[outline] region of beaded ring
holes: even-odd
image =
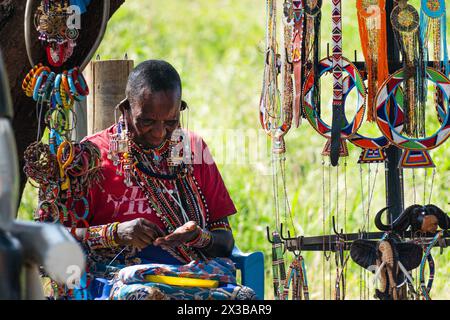
[[[55,79],[54,86],[54,94],[56,101],[58,105],[63,106],[63,100],[62,102],[60,87],[61,87],[62,75],[60,74],[58,74]]]
[[[427,284],[425,286],[425,263],[424,258],[422,261],[420,267],[420,275],[419,277],[421,290],[426,300],[430,300],[429,294],[432,288],[433,282],[434,282],[435,268],[434,258],[432,256],[431,251],[426,257],[427,262],[429,267],[429,276]]]
[[[71,207],[71,211],[73,212],[73,216],[75,217],[77,221],[80,220],[86,220],[89,214],[89,204],[87,199],[84,196],[81,198],[73,201]],[[82,217],[79,216],[75,209],[76,205],[75,204],[79,202],[80,200],[83,204],[84,208],[84,213]]]
[[[65,90],[65,87],[63,81],[63,76],[65,75],[61,75],[61,81],[59,89],[59,93],[61,98],[62,105],[64,108],[65,109],[71,109],[74,103],[74,99],[72,99],[70,94]]]
[[[354,135],[360,127],[363,121],[365,109],[365,95],[366,90],[363,79],[356,67],[347,59],[343,58],[343,71],[349,74],[356,85],[358,93],[358,103],[356,113],[352,121],[346,125],[341,130],[341,138],[346,139]],[[314,74],[310,72],[305,82],[304,89],[304,110],[307,119],[313,128],[320,134],[326,138],[331,139],[331,127],[323,121],[317,113],[313,98],[314,94]],[[333,63],[331,58],[328,57],[320,61],[319,68],[319,75],[321,76],[328,72],[331,72]]]
[[[73,148],[73,144],[70,142],[66,140],[64,140],[60,145],[57,152],[57,159],[60,164],[62,169],[64,170],[72,163],[74,156]],[[68,146],[69,147],[67,155],[66,146]]]
[[[84,99],[89,93],[89,91],[85,81],[84,78],[81,73],[78,72],[78,68],[74,68],[69,71],[69,72],[67,77],[69,85],[70,90],[74,98],[80,100],[80,101]]]
[[[60,132],[62,132],[66,125],[67,119],[66,113],[60,108],[55,108],[50,109],[46,112],[45,119],[45,123],[52,129],[54,129]]]
[[[391,142],[402,149],[411,150],[424,151],[433,149],[445,142],[450,135],[450,104],[448,104],[446,116],[440,128],[434,135],[424,138],[413,138],[405,137],[400,133],[403,127],[402,121],[399,116],[393,124],[389,120],[389,115],[393,112],[400,114],[396,109],[400,107],[396,104],[389,104],[388,102],[394,91],[405,79],[405,70],[401,69],[389,77],[381,87],[376,97],[377,113],[377,124],[384,136]],[[444,99],[450,101],[450,80],[442,73],[432,68],[427,67],[426,72],[428,80],[433,82],[440,88],[443,93]]]
[[[48,76],[45,82],[42,87],[41,94],[42,92],[42,97],[43,101],[50,101],[51,97],[52,97],[52,93],[54,85],[54,81],[56,77],[56,74],[53,72],[51,72]]]
[[[43,82],[46,81],[50,73],[45,70],[39,75],[35,83],[33,94],[33,99],[38,102],[39,102],[43,100],[42,96],[43,94],[41,88],[42,86],[43,88]]]
[[[89,95],[89,89],[87,85],[87,83],[81,71],[80,73],[78,67],[76,67],[76,71],[77,75],[76,79],[74,79],[76,88],[81,95],[85,96]]]
[[[48,177],[53,177],[55,173],[55,159],[52,157],[49,146],[44,144],[40,142],[35,142],[28,146],[24,153],[24,161],[25,159],[24,171],[27,175],[29,177],[39,183],[45,183]]]
[[[31,81],[32,82],[31,84],[30,91],[33,91],[36,86],[36,83],[38,79],[42,72],[47,71],[45,72],[49,73],[52,71],[46,66],[42,66],[38,68],[34,74],[34,75]]]
[[[74,157],[73,150],[73,144],[66,140],[65,140],[59,145],[57,153],[57,159],[60,169],[60,177],[63,182],[61,185],[61,189],[63,190],[67,190],[69,188],[70,184],[70,178],[64,173],[67,168],[72,162]],[[66,153],[65,155],[66,149],[65,151],[67,144],[69,147],[69,151],[68,156]],[[65,159],[62,158],[65,156]]]
[[[64,91],[72,101],[74,98],[71,93],[69,84],[68,79],[68,72],[66,71],[65,70],[62,74],[62,79],[61,84],[63,87]]]
[[[39,203],[36,209],[34,217],[35,219],[41,222],[50,222],[57,223],[59,220],[59,209],[57,205],[56,205],[54,201],[42,200],[44,201],[39,202]],[[48,212],[42,207],[45,205],[47,205]]]
[[[49,147],[51,154],[55,155],[57,153],[56,148],[56,146],[59,146],[62,142],[63,140],[61,136],[58,131],[54,129],[50,129],[49,140]]]
[[[32,81],[34,76],[36,72],[42,65],[40,62],[39,64],[34,66],[29,72],[24,79],[22,83],[22,89],[26,95],[26,96],[31,97],[32,97],[33,88],[32,85]]]

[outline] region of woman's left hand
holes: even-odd
[[[169,247],[174,248],[179,246],[187,242],[191,241],[197,237],[201,231],[196,222],[192,221],[189,221],[182,226],[178,228],[172,233],[166,236],[157,238],[153,243],[154,245],[164,247]]]

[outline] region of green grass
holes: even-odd
[[[267,141],[259,125],[258,109],[263,73],[265,33],[265,7],[263,1],[251,0],[195,1],[155,0],[149,1],[127,1],[110,21],[104,40],[98,52],[102,59],[120,59],[126,54],[137,63],[147,59],[163,59],[171,62],[180,73],[183,81],[183,96],[190,106],[189,128],[201,134],[209,145],[238,211],[231,219],[237,243],[242,251],[263,251],[266,258],[266,298],[273,298],[271,264],[271,248],[265,237],[265,226],[275,227],[274,204],[269,160],[270,154],[264,146]],[[363,226],[364,216],[369,211],[371,223],[368,230],[375,231],[372,221],[375,213],[385,205],[384,166],[371,165],[371,185],[378,167],[374,196],[368,211],[368,167],[356,165],[360,150],[350,144],[346,170],[342,164],[338,170],[329,168],[327,158],[323,167],[321,152],[325,142],[305,120],[300,128],[291,130],[287,136],[286,186],[296,231],[298,235],[310,236],[323,234],[325,214],[325,232],[330,233],[330,213],[338,212],[339,225],[346,227],[346,232],[356,232]],[[334,281],[334,257],[322,267],[323,254],[316,252],[305,252],[311,299],[322,299],[324,289],[328,300]],[[450,178],[450,152],[447,144],[432,152],[437,169],[433,187],[432,202],[448,210],[448,182]],[[353,60],[355,49],[362,60],[354,2],[345,0],[344,5],[344,54]],[[450,297],[444,285],[450,280],[450,250],[441,256],[435,252],[437,274],[432,293],[433,298],[445,299]],[[350,261],[347,276],[347,295],[348,299],[372,298],[373,290],[360,285],[364,276],[360,268]],[[326,54],[326,44],[330,39],[330,1],[325,1],[323,13],[322,44],[322,57]],[[24,218],[29,217],[36,203],[36,193],[26,192],[19,215]],[[405,171],[405,201],[408,206],[414,202],[413,178],[410,171]],[[262,156],[243,164],[227,160],[235,156],[252,157],[251,148],[257,140]],[[417,170],[415,175],[417,203],[423,202],[424,170]],[[323,101],[330,101],[331,81],[323,84]],[[339,172],[338,205],[336,209],[337,172]],[[234,142],[231,148],[223,150],[223,142]],[[431,171],[428,171],[427,189],[430,189]],[[366,126],[363,130],[374,131]],[[323,200],[327,206],[323,211]]]

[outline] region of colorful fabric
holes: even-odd
[[[215,289],[189,288],[183,288],[157,283],[143,283],[126,285],[118,281],[111,292],[110,300],[255,300],[256,298],[254,292],[250,288],[237,285],[233,285],[229,284]]]
[[[164,229],[164,226],[149,203],[145,195],[139,186],[133,180],[133,184],[129,189],[124,185],[123,176],[116,176],[116,167],[107,156],[109,147],[109,134],[113,132],[114,125],[102,131],[87,137],[83,140],[88,140],[96,144],[101,151],[101,157],[102,161],[101,166],[103,175],[108,182],[102,185],[103,190],[98,186],[93,187],[88,195],[89,209],[88,221],[90,225],[101,225],[118,221],[121,222],[132,220],[138,218],[144,218],[158,225]],[[198,183],[204,196],[209,209],[209,221],[214,222],[237,212],[231,199],[215,163],[209,151],[205,142],[198,136],[193,133],[189,132],[194,162],[194,176]],[[173,186],[169,183],[165,184],[169,192],[173,191]]]
[[[206,261],[193,261],[189,264],[183,265],[152,264],[148,264],[132,266],[121,269],[117,277],[117,281],[127,284],[146,282],[145,277],[151,275],[156,275],[188,278],[214,280],[218,281],[223,284],[236,283],[234,263],[230,259],[224,258],[216,258]]]
[[[217,258],[206,261],[193,261],[186,265],[175,265],[153,264],[139,265],[122,268],[114,279],[114,283],[111,290],[110,299],[117,300],[167,300],[171,299],[182,300],[244,300],[255,299],[255,293],[250,288],[241,286],[236,284],[235,273],[236,271],[233,263],[230,259],[222,258]],[[214,280],[218,281],[220,285],[216,288],[204,288],[184,287],[146,281],[146,276],[159,275],[174,277]]]

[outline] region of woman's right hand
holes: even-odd
[[[137,248],[142,249],[153,243],[153,241],[159,237],[164,236],[164,232],[155,224],[143,218],[138,218],[133,220],[120,223],[117,230],[117,237],[116,242],[120,245],[128,246],[132,246]]]

